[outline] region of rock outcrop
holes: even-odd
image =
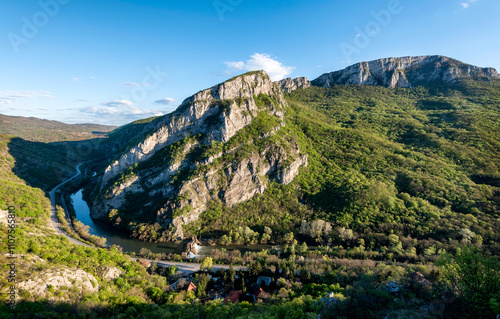
[[[162,121],[157,121],[154,133],[130,149],[106,169],[102,180],[104,184],[132,165],[148,160],[159,150],[189,135],[206,134],[209,139],[226,142],[239,130],[250,123],[252,119],[251,115],[256,113],[257,109],[254,97],[262,94],[277,97],[278,106],[285,104],[280,90],[263,71],[249,73],[232,79],[209,89],[200,92],[185,100],[175,112],[164,117]],[[239,102],[231,101],[230,105],[221,105],[216,101],[227,101],[240,98]],[[273,109],[273,113],[278,116],[283,117],[282,109]]]
[[[78,287],[81,294],[97,292],[99,289],[98,283],[94,276],[80,269],[74,269],[65,268],[61,269],[49,269],[42,272],[35,278],[20,282],[16,287],[20,290],[28,291],[31,295],[39,297],[45,297],[50,294],[73,287]]]
[[[97,273],[102,279],[107,280],[112,280],[116,279],[121,276],[124,272],[116,267],[98,267],[97,269]]]
[[[303,88],[307,88],[311,86],[311,82],[305,77],[297,77],[299,78],[291,79],[293,78],[288,78],[275,82],[282,90],[282,91],[286,93],[290,93],[298,89]]]
[[[459,61],[442,56],[419,56],[415,57],[388,58],[354,64],[343,70],[324,74],[312,82],[313,86],[328,87],[341,84],[370,85],[377,85],[392,88],[401,87],[406,88],[437,81],[446,83],[450,83],[463,78],[485,79],[488,80],[500,78],[500,76],[496,70],[492,68],[482,68],[466,64]]]
[[[284,124],[284,113],[286,104],[280,85],[272,82],[266,72],[258,71],[239,76],[206,90],[201,91],[184,101],[175,112],[154,121],[151,133],[141,141],[124,152],[107,167],[96,183],[91,214],[93,218],[109,221],[112,210],[119,211],[127,207],[129,198],[134,195],[134,206],[140,206],[134,213],[138,216],[155,216],[151,222],[167,227],[174,226],[169,239],[184,238],[183,225],[196,221],[205,210],[209,201],[218,200],[229,206],[249,199],[264,192],[270,179],[286,185],[297,175],[300,167],[307,164],[307,156],[301,154],[297,142],[292,138],[279,133]],[[310,85],[306,79],[294,82],[296,87]],[[248,147],[260,140],[259,147]],[[246,127],[250,127],[250,133],[243,132]]]

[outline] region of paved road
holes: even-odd
[[[54,230],[59,234],[67,238],[71,242],[77,245],[88,247],[92,247],[92,246],[77,240],[71,237],[64,232],[61,228],[57,217],[56,200],[55,196],[56,192],[60,187],[79,176],[81,173],[80,168],[81,164],[76,167],[77,173],[73,176],[67,180],[58,185],[53,189],[49,193],[51,204],[51,212],[50,214],[51,224]]]
[[[187,274],[193,273],[199,271],[200,269],[200,263],[194,263],[182,262],[184,263],[179,262],[161,261],[156,261],[159,266],[176,266],[180,269],[179,270]],[[215,271],[222,269],[228,269],[231,267],[228,265],[212,265],[212,269]],[[248,268],[244,266],[233,266],[233,267],[236,271],[245,270]],[[132,258],[135,260],[145,260],[151,262],[156,262],[154,261],[156,260],[151,260],[143,258]]]

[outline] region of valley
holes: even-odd
[[[187,98],[171,114],[140,120],[117,128],[88,125],[75,126],[32,120],[29,133],[19,129],[21,119],[2,118],[3,123],[15,123],[3,131],[20,136],[1,134],[0,209],[14,205],[19,224],[15,230],[19,263],[18,279],[18,312],[25,315],[42,308],[45,313],[62,311],[70,317],[81,311],[90,318],[109,317],[125,312],[169,318],[191,317],[191,310],[206,318],[248,309],[269,316],[277,312],[280,318],[289,317],[363,317],[367,312],[382,318],[389,311],[421,318],[456,317],[462,310],[473,315],[492,315],[498,308],[500,237],[500,77],[494,69],[475,67],[441,55],[382,59],[359,64],[309,80],[301,78],[273,82],[264,70],[242,74]],[[184,253],[186,243],[194,236],[204,239],[199,255],[189,260]],[[44,286],[41,275],[55,278],[62,275],[60,282],[79,281],[86,289],[52,282]],[[183,278],[197,287],[197,291],[172,286]],[[233,293],[241,290],[237,304],[223,299],[234,297]],[[257,301],[259,288],[267,291],[264,300]],[[2,241],[7,243],[7,227],[2,224]],[[437,300],[443,304],[443,311],[431,308]],[[209,295],[211,291],[225,291],[222,297]],[[269,278],[269,284],[261,285],[262,277]],[[6,265],[7,254],[0,257]]]

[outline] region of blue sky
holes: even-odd
[[[306,76],[313,79],[325,72],[335,71],[357,62],[395,56],[442,54],[475,65],[500,69],[500,0],[418,1],[413,0],[357,1],[327,1],[307,0],[299,1],[223,0],[185,1],[149,0],[1,0],[0,5],[0,114],[32,116],[72,123],[93,123],[121,125],[137,119],[171,112],[188,96],[248,70],[264,69],[276,80],[285,77]]]

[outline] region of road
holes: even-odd
[[[76,168],[77,172],[75,175],[58,185],[53,189],[49,192],[51,204],[51,215],[50,213],[51,224],[54,230],[59,234],[67,238],[71,242],[77,245],[88,247],[94,247],[87,244],[77,240],[71,237],[64,232],[61,228],[57,217],[56,200],[56,192],[60,187],[81,175],[80,166],[83,164],[79,164]],[[179,270],[187,274],[193,273],[199,271],[201,264],[197,263],[186,263],[163,261],[156,261],[158,265],[165,266],[177,266]],[[231,267],[228,265],[213,265],[212,268],[214,270],[224,269],[228,269]],[[248,267],[240,266],[234,266],[234,269],[238,271],[240,270],[244,270]],[[131,258],[134,260],[145,260],[151,262],[155,262],[155,260],[150,260],[143,258]]]
[[[193,273],[199,271],[200,269],[201,264],[199,263],[187,263],[189,262],[183,263],[179,262],[161,261],[151,260],[143,258],[132,258],[135,260],[145,260],[151,262],[156,262],[160,266],[169,266],[167,267],[175,266],[179,268],[179,270],[187,274]],[[231,267],[228,265],[212,265],[212,270],[216,271],[222,269],[228,269]],[[248,268],[244,266],[233,266],[233,268],[237,271],[245,270]]]
[[[61,229],[57,216],[56,199],[55,195],[57,190],[62,186],[72,180],[78,177],[81,173],[80,168],[81,164],[76,167],[77,172],[75,175],[58,185],[53,189],[49,193],[51,205],[51,210],[50,214],[51,224],[54,230],[59,234],[67,238],[71,242],[77,245],[88,247],[92,247],[92,246],[77,240],[73,238],[68,235]]]

